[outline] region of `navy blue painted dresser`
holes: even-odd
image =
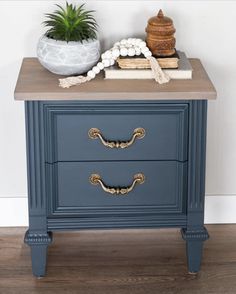
[[[15,92],[15,100],[25,100],[27,151],[29,214],[29,228],[25,236],[25,241],[31,248],[33,275],[38,276],[45,276],[47,248],[52,241],[52,232],[60,230],[104,229],[127,228],[146,228],[179,227],[187,246],[188,271],[195,273],[200,269],[203,242],[209,237],[204,225],[205,166],[207,99],[216,99],[216,92],[200,61],[196,59],[191,59],[194,72],[192,80],[172,80],[169,84],[159,85],[151,80],[103,80],[102,76],[86,84],[68,89],[58,88],[58,77],[44,70],[35,58],[26,58],[23,62]]]

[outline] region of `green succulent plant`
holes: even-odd
[[[77,6],[66,2],[66,6],[64,9],[61,5],[56,5],[59,9],[51,13],[45,15],[47,19],[42,23],[47,27],[49,27],[45,35],[50,38],[57,40],[68,41],[66,42],[73,41],[78,41],[82,42],[84,40],[92,39],[96,39],[97,24],[95,19],[92,14],[95,11],[91,10],[89,11],[84,9],[84,4]]]

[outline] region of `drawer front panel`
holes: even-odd
[[[174,161],[156,161],[154,162],[94,162],[86,163],[66,162],[54,164],[46,164],[47,176],[47,190],[49,202],[49,216],[76,216],[102,214],[132,214],[137,213],[141,214],[150,213],[185,214],[187,171],[187,163],[182,163]],[[105,191],[100,184],[94,186],[90,181],[91,174],[99,174],[105,187],[110,189],[120,187],[131,188],[134,179],[134,175],[141,173],[145,176],[145,181],[141,184],[137,182],[128,194],[124,195],[113,195]]]
[[[51,108],[47,108],[47,116],[45,129],[47,138],[48,146],[46,157],[47,162],[52,163],[60,161],[68,161],[125,160],[176,160],[183,161],[187,160],[188,118],[188,104],[156,104],[147,106],[142,105],[129,107],[108,106],[98,107],[94,110],[88,107],[70,106],[51,106]],[[124,142],[129,145],[127,148],[111,148],[104,146],[108,142],[113,142],[119,145]],[[90,138],[89,131],[94,128],[99,129],[102,137],[94,139]],[[146,135],[142,138],[138,138],[134,136],[136,128],[143,128]],[[101,142],[103,137],[105,143]]]

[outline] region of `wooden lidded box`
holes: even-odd
[[[158,57],[159,56],[172,56],[175,52],[175,48],[176,40],[174,36],[175,30],[172,19],[168,17],[164,16],[164,15],[161,9],[158,14],[158,15],[153,17],[148,20],[148,24],[146,29],[147,35],[146,41],[149,48],[154,56]]]

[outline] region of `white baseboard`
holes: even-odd
[[[206,196],[205,215],[205,224],[217,224],[232,223],[236,223],[236,195],[220,195],[218,196]],[[21,197],[13,197],[9,198],[5,197],[0,197],[0,227],[28,226],[28,208],[27,198]]]
[[[236,195],[208,195],[206,196],[205,205],[205,223],[208,224],[225,224],[236,223]]]
[[[28,226],[28,201],[26,197],[0,197],[0,227],[24,226]]]

